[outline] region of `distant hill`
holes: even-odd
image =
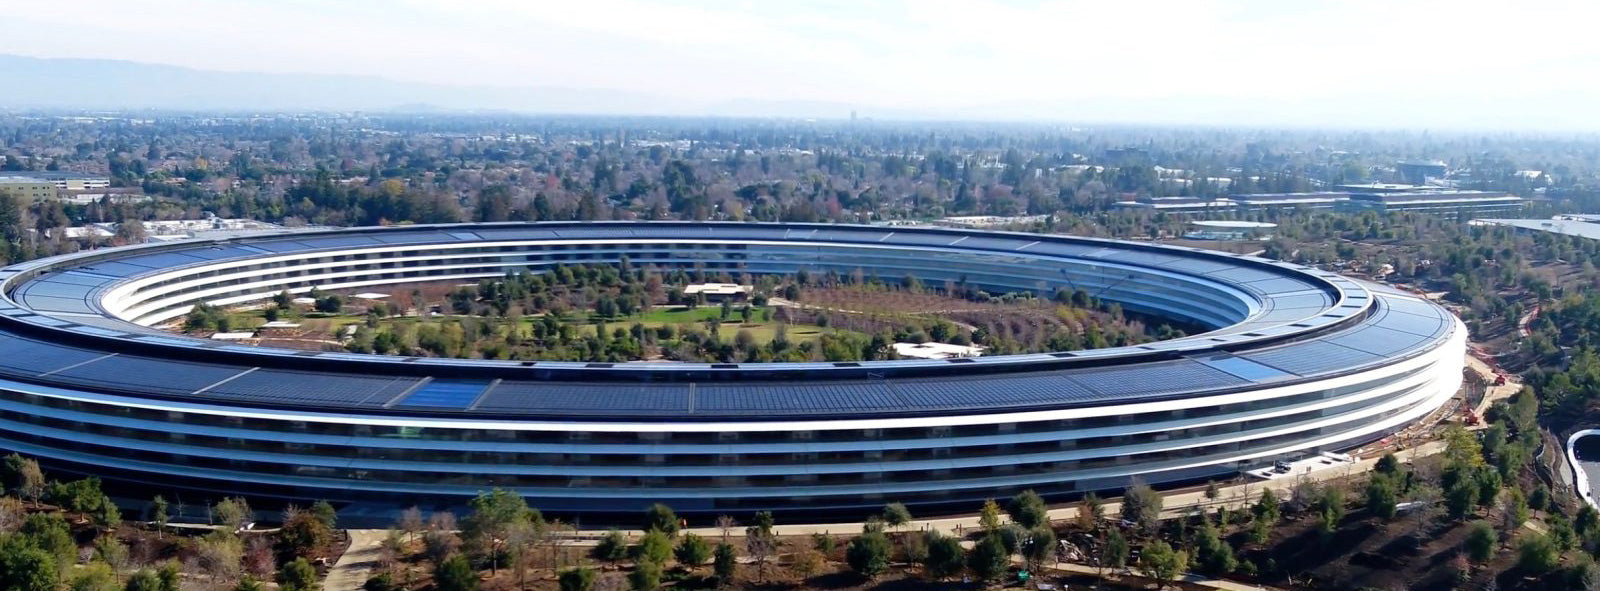
[[[454,110],[613,114],[694,114],[698,106],[653,95],[621,91],[543,87],[456,86],[405,82],[371,76],[357,76],[214,71],[116,60],[82,59],[46,59],[0,54],[1,107],[18,108],[223,110],[249,111],[276,110]]]

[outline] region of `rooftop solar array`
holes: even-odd
[[[304,233],[97,251],[31,262],[0,271],[10,300],[0,300],[0,376],[95,391],[257,405],[412,413],[648,419],[725,417],[887,415],[1074,406],[1218,392],[1351,371],[1426,349],[1449,336],[1456,322],[1440,307],[1395,291],[1374,297],[1361,284],[1304,267],[1183,248],[1066,237],[934,229],[786,224],[583,223],[526,225],[488,224]],[[1093,265],[1118,275],[1142,268],[1153,278],[1186,278],[1208,288],[1186,305],[1226,305],[1244,321],[1206,334],[1124,349],[944,360],[844,363],[752,364],[590,364],[399,358],[254,348],[165,334],[110,317],[97,300],[118,283],[180,269],[282,254],[403,245],[469,246],[477,241],[598,240],[693,242],[704,240],[818,241],[917,249],[937,248],[978,253],[997,268],[1030,270],[1029,258],[1064,265]],[[53,331],[71,331],[79,338],[57,340]],[[1143,276],[1127,285],[1147,285]]]

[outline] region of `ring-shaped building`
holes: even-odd
[[[1201,482],[1316,451],[1348,449],[1390,435],[1441,406],[1460,385],[1467,330],[1449,311],[1422,299],[1301,265],[1182,247],[1063,236],[946,229],[781,223],[577,222],[389,227],[273,234],[97,250],[33,261],[0,270],[0,447],[37,458],[50,467],[159,490],[289,500],[327,499],[382,512],[403,506],[451,507],[492,486],[514,490],[547,512],[627,514],[659,501],[691,515],[762,511],[865,513],[892,501],[930,510],[965,509],[1030,488],[1052,499],[1121,489],[1136,480],[1155,485]],[[868,273],[886,279],[914,276],[927,286],[959,282],[995,292],[1078,290],[1137,312],[1205,329],[1191,336],[1120,348],[936,360],[731,364],[465,360],[286,350],[185,337],[149,328],[183,316],[197,301],[224,306],[258,302],[277,294],[442,280],[467,282],[564,265],[619,265],[625,259],[634,266],[737,274]]]

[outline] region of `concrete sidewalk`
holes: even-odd
[[[360,591],[370,576],[373,568],[378,564],[381,558],[383,540],[388,536],[389,530],[353,530],[346,530],[350,541],[349,546],[325,577],[322,587],[324,591]]]

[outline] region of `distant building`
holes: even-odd
[[[690,297],[704,296],[707,302],[735,301],[741,301],[748,297],[751,287],[736,284],[720,283],[704,283],[685,286],[683,294]]]
[[[1429,161],[1401,161],[1396,164],[1396,171],[1400,178],[1405,182],[1417,185],[1427,184],[1430,179],[1441,179],[1446,176],[1448,169],[1444,162],[1436,160]]]
[[[60,191],[78,191],[110,188],[110,181],[109,177],[66,171],[18,171],[10,174],[47,182],[55,186]]]
[[[1392,211],[1411,211],[1466,219],[1479,216],[1506,216],[1520,211],[1526,200],[1503,192],[1469,191],[1399,184],[1339,185],[1340,192],[1240,194],[1213,198],[1187,197],[1146,197],[1116,203],[1114,207],[1177,214],[1247,213],[1291,209],[1359,211],[1363,210]]]
[[[1225,220],[1204,220],[1191,222],[1192,229],[1182,236],[1187,239],[1198,240],[1265,240],[1272,237],[1272,232],[1278,224],[1260,222]]]
[[[1434,191],[1351,193],[1348,203],[1353,209],[1371,209],[1383,212],[1401,211],[1425,213],[1464,220],[1479,216],[1496,216],[1513,215],[1521,210],[1526,201],[1520,197],[1502,192],[1444,190]]]
[[[56,198],[59,192],[58,188],[53,183],[26,176],[0,176],[0,193],[12,196],[27,202],[50,200]]]

